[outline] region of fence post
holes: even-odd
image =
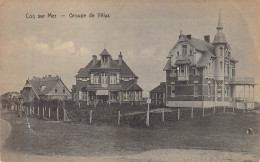
[[[146,126],[149,127],[149,102],[148,104],[147,114],[146,121]]]
[[[191,113],[191,119],[193,119],[193,115],[194,111],[193,113],[194,109],[192,106]]]
[[[223,112],[225,113],[225,105],[223,108]]]
[[[89,121],[91,125],[92,122],[92,110],[90,110],[90,118]]]
[[[162,115],[162,122],[164,122],[165,121],[164,116],[164,110],[163,108]]]
[[[50,107],[49,109],[49,119],[50,117]]]
[[[45,113],[44,111],[44,106],[42,110],[43,110],[43,118]]]
[[[203,106],[203,117],[205,115],[205,111]]]
[[[120,111],[118,111],[118,125],[120,125]]]
[[[216,108],[214,104],[213,110],[213,114],[217,113],[216,112]]]
[[[180,117],[180,109],[178,107],[178,112],[177,113],[178,117],[177,117],[179,121]]]
[[[57,108],[57,121],[59,121],[59,108]]]
[[[233,105],[233,114],[235,112],[234,107]]]
[[[40,111],[38,106],[38,115],[39,117],[40,115],[39,116],[40,112],[39,111]]]

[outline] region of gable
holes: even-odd
[[[51,88],[51,90],[47,93],[45,94],[47,95],[70,95],[70,92],[63,82],[60,80]],[[54,90],[57,89],[57,92]],[[62,91],[65,90],[65,92]]]

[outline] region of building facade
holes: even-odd
[[[164,70],[166,73],[166,106],[173,107],[202,107],[225,106],[229,106],[236,101],[236,86],[248,86],[254,88],[255,83],[253,78],[240,77],[236,77],[236,63],[238,62],[231,54],[231,47],[226,40],[223,30],[221,19],[221,15],[219,15],[219,19],[217,27],[217,32],[212,43],[210,39],[209,35],[204,36],[204,40],[194,38],[190,35],[183,35],[181,31],[177,42],[171,50],[168,56],[168,60],[165,66]]]
[[[42,78],[38,77],[34,77],[30,80],[31,79],[26,80],[26,83],[22,91],[21,90],[21,94],[25,102],[32,102],[38,99],[45,100],[69,100],[73,97],[71,97],[71,93],[59,76],[56,76],[54,77],[50,75],[49,75]]]
[[[83,68],[80,69],[75,77],[76,79],[76,85],[73,85],[72,91],[73,99],[78,102],[84,102],[88,105],[92,105],[96,103],[110,104],[111,103],[140,103],[142,100],[142,88],[137,84],[138,78],[128,66],[125,62],[121,53],[120,53],[117,60],[113,60],[111,55],[110,55],[105,48],[100,55],[100,60],[98,60],[96,55],[93,55],[93,59]]]

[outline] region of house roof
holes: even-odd
[[[208,61],[209,61],[212,56],[213,55],[208,52],[206,53],[201,57],[200,58],[197,63],[196,66],[197,67],[203,67],[207,66]]]
[[[170,57],[167,61],[167,62],[163,70],[166,71],[166,70],[170,70],[171,68],[171,60]]]
[[[137,84],[135,80],[131,80],[129,81],[121,81],[120,83],[122,90],[139,91],[142,91],[142,88]]]
[[[29,80],[27,80],[33,89],[37,96],[40,95],[45,95],[49,93],[57,84],[61,81],[64,86],[68,89],[63,82],[62,82],[60,77],[58,76],[55,77],[47,76],[42,78],[34,77],[33,79]]]
[[[159,85],[150,91],[150,93],[155,93],[160,92],[164,93],[162,92],[166,92],[166,82],[161,82],[160,85]]]
[[[205,52],[209,52],[210,54],[215,55],[215,46],[213,44],[209,43],[206,42],[206,41],[191,37],[191,40],[190,40],[187,38],[192,46],[197,50]]]
[[[112,57],[109,57],[110,61],[109,66],[103,67],[101,65],[101,60],[97,60],[95,64],[93,64],[93,60],[90,61],[85,67],[80,69],[75,77],[90,77],[90,71],[93,69],[102,69],[106,68],[111,69],[119,69],[121,77],[137,77],[129,67],[123,59],[122,61],[122,65],[119,65],[119,60],[113,60]],[[100,55],[110,55],[105,48]]]
[[[110,55],[105,48],[100,54],[102,56],[107,55],[111,56]]]

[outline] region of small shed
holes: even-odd
[[[165,106],[166,104],[166,82],[161,82],[160,85],[159,85],[152,90],[151,89],[150,94],[151,102],[152,106]]]

